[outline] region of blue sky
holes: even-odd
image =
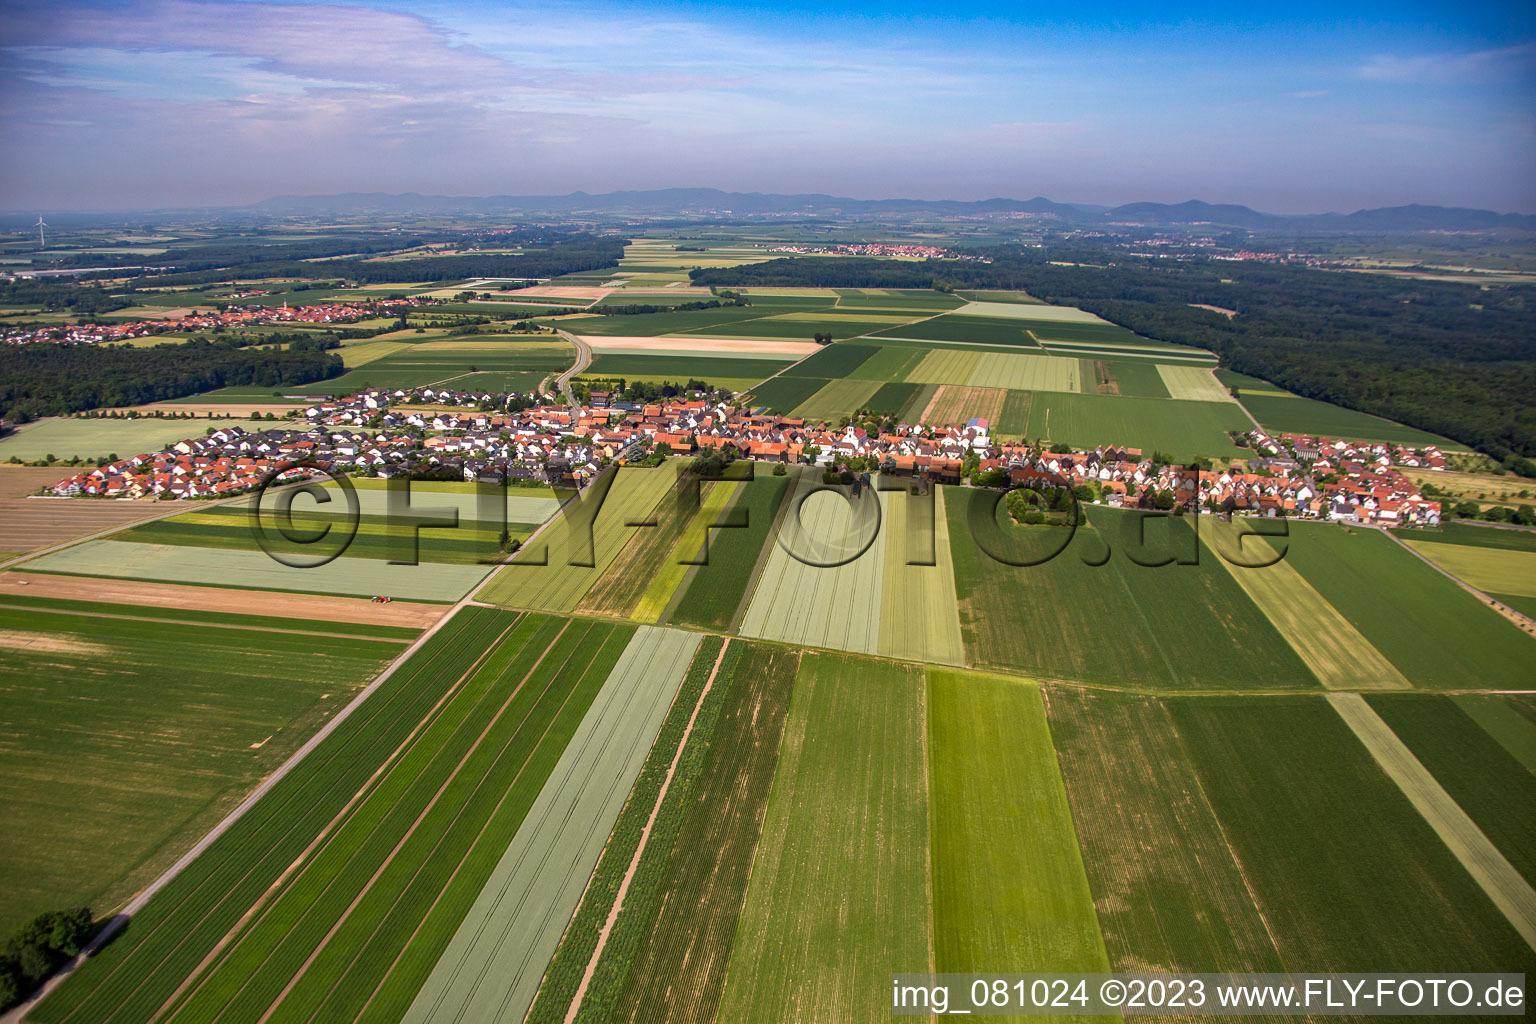
[[[936,15],[934,3],[872,3],[834,8],[797,4],[387,2],[326,4],[171,0],[126,4],[9,0],[0,10],[0,129],[7,140],[0,209],[121,209],[250,202],[273,194],[384,190],[463,194],[521,194],[683,186],[759,191],[971,199],[1002,196],[1111,204],[1139,200],[1237,202],[1276,212],[1314,212],[1419,202],[1536,212],[1536,4],[1358,4],[1343,18],[1336,4],[1217,5],[967,4],[964,15]]]

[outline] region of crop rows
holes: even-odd
[[[148,1020],[239,919],[302,853],[465,674],[485,649],[514,622],[514,615],[467,607],[446,625],[344,722],[134,917],[126,931],[73,974],[32,1016],[40,1022]]]
[[[663,863],[676,831],[679,807],[690,788],[700,745],[706,746],[741,645],[729,651],[706,705],[698,703],[725,640],[712,636],[702,639],[687,674],[616,823],[586,889],[580,905],[550,963],[528,1018],[530,1022],[563,1022],[607,920],[680,743],[696,708],[700,709],[684,755],[653,828],[636,875],[629,886],[618,925],[610,935],[599,966],[584,995],[582,1016],[587,1018],[596,1007],[610,1007],[615,995],[613,977],[615,965],[627,970],[636,936],[625,938],[623,924],[639,914],[655,894],[657,850]]]

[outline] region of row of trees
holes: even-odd
[[[0,1011],[7,1009],[28,996],[56,969],[69,958],[77,955],[88,940],[91,933],[93,921],[90,908],[80,907],[70,910],[44,913],[20,928],[8,941],[0,957]]]

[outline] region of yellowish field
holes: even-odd
[[[993,387],[1011,390],[1073,392],[1082,390],[1081,362],[1076,358],[1042,355],[1000,353],[983,353],[966,383],[976,387]]]
[[[1223,551],[1236,560],[1262,564],[1273,559],[1274,549],[1260,536],[1248,535],[1238,544],[1236,523],[1222,523],[1213,516],[1201,516],[1198,528],[1202,540],[1327,689],[1411,689],[1409,681],[1285,559],[1261,568],[1244,568],[1221,556]]]
[[[1485,592],[1515,596],[1536,597],[1536,552],[1479,547],[1467,545],[1433,542],[1402,538],[1410,548],[1460,579]]]
[[[936,349],[927,353],[914,369],[906,377],[907,382],[925,384],[951,384],[968,385],[982,356],[980,352],[952,349]]]
[[[885,502],[884,543],[886,547],[881,588],[878,651],[880,655],[909,661],[925,661],[951,665],[964,665],[964,652],[950,551],[943,488],[933,488],[932,519],[922,513],[929,500],[902,492],[889,493]],[[933,565],[913,565],[908,562],[931,560]]]
[[[414,347],[406,342],[372,341],[367,343],[346,347],[340,350],[344,365],[350,369],[366,365],[387,356]]]
[[[652,469],[619,468],[594,520],[577,510],[556,517],[537,538],[531,539],[510,564],[500,568],[476,596],[486,602],[519,609],[568,612],[574,609],[591,585],[613,561],[638,528],[626,524],[645,520],[677,480],[669,466]],[[591,550],[586,549],[587,532],[580,526],[583,519],[591,524]],[[595,488],[602,485],[593,483],[583,495],[583,502],[594,500]],[[572,560],[594,562],[592,566],[570,565]]]
[[[733,502],[742,484],[738,481],[719,481],[712,485],[697,514],[679,539],[629,616],[640,623],[658,623],[694,562],[700,559],[703,553],[709,526],[719,522],[722,514]]]
[[[1172,399],[1194,401],[1231,401],[1231,396],[1225,387],[1217,380],[1209,368],[1199,366],[1160,364],[1156,367]]]

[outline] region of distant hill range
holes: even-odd
[[[1024,200],[998,198],[976,201],[899,199],[864,200],[820,194],[739,193],[707,188],[678,188],[596,194],[574,192],[567,195],[467,197],[419,194],[359,193],[275,197],[240,209],[275,216],[468,215],[535,215],[692,218],[858,216],[969,216],[1031,214],[1066,225],[1211,225],[1261,231],[1381,232],[1515,230],[1536,232],[1536,216],[1419,204],[1357,211],[1349,214],[1281,215],[1262,213],[1245,206],[1192,200],[1177,204],[1143,202],[1111,207],[1056,202],[1042,197]]]

